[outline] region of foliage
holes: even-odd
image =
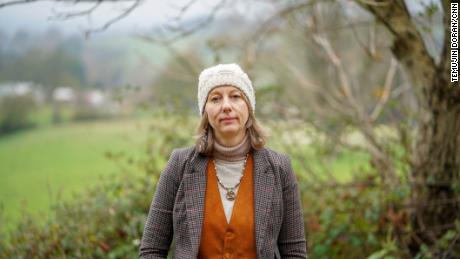
[[[52,218],[42,224],[33,217],[26,214],[14,232],[10,233],[8,239],[0,240],[0,258],[15,258],[19,257],[44,258],[68,257],[85,258],[137,258],[137,246],[143,230],[143,225],[153,193],[156,178],[163,167],[172,147],[190,144],[190,132],[184,132],[182,125],[191,123],[187,119],[180,121],[162,116],[161,123],[154,123],[150,129],[150,136],[145,141],[145,157],[135,157],[118,154],[109,153],[108,157],[118,164],[122,174],[106,178],[104,182],[82,194],[79,198],[71,202],[60,202],[54,205]],[[155,137],[160,133],[164,136],[161,138]]]
[[[172,112],[189,112],[189,114],[194,114],[198,113],[196,107],[196,77],[199,72],[196,68],[203,67],[202,63],[203,63],[195,48],[190,48],[182,53],[172,53],[175,55],[165,64],[163,69],[159,71],[152,85],[152,98],[154,103],[166,108]]]
[[[118,164],[121,173],[107,179],[96,187],[88,190],[73,201],[58,202],[52,209],[52,217],[43,224],[39,224],[35,218],[26,215],[16,230],[0,241],[0,258],[68,258],[137,258],[138,247],[157,178],[173,148],[193,144],[191,128],[198,118],[157,113],[153,124],[148,128],[149,133],[143,144],[143,156],[131,156],[109,153],[108,157]],[[388,188],[380,182],[378,177],[372,173],[352,179],[345,183],[334,183],[322,181],[303,181],[307,174],[297,162],[293,161],[294,169],[298,176],[308,237],[309,251],[310,258],[409,258],[408,252],[400,240],[411,233],[406,206],[410,188],[403,184],[397,187]],[[447,248],[460,234],[459,228],[450,231],[439,242],[439,247]],[[293,147],[291,157],[308,157],[312,155],[304,149]],[[420,258],[427,258],[432,249],[427,246]],[[271,138],[284,138],[276,135]]]
[[[106,119],[114,118],[115,116],[114,112],[107,111],[102,109],[99,107],[95,107],[88,105],[84,105],[80,104],[75,107],[75,110],[72,119],[75,121],[88,121]]]
[[[31,49],[26,53],[13,57],[6,57],[10,59],[8,66],[0,67],[0,81],[32,81],[42,85],[46,88],[49,96],[53,88],[60,86],[68,86],[77,87],[85,84],[85,75],[82,63],[76,56],[61,48],[57,48],[53,51],[47,52],[37,48],[38,49]]]
[[[50,207],[56,201],[70,200],[75,192],[79,193],[83,191],[90,185],[97,184],[100,178],[109,175],[118,170],[117,164],[105,158],[123,155],[135,156],[140,153],[139,144],[145,137],[146,131],[136,126],[148,123],[147,119],[116,120],[65,124],[52,128],[49,123],[37,128],[16,134],[0,137],[0,205],[4,210],[4,215],[7,221],[0,221],[6,229],[12,229],[19,220],[21,213],[26,209],[35,215],[41,212],[45,215],[38,215],[35,219],[41,223],[47,219]]]
[[[310,243],[310,257],[315,258],[363,258],[369,256],[369,258],[381,258],[388,256],[407,257],[407,251],[394,240],[395,232],[408,231],[407,216],[404,210],[394,210],[407,198],[408,190],[406,186],[392,190],[387,190],[378,183],[375,177],[371,176],[364,179],[358,179],[346,184],[318,183],[314,185],[302,185],[304,214]]]
[[[54,209],[54,217],[43,226],[39,225],[32,217],[26,217],[16,230],[10,236],[8,242],[2,242],[0,249],[2,258],[61,258],[69,256],[77,258],[114,258],[129,257],[134,258],[137,254],[137,247],[141,233],[146,211],[151,197],[151,192],[152,180],[148,181],[144,177],[142,182],[138,175],[128,174],[121,177],[114,177],[118,180],[108,182],[90,190],[82,197],[73,203],[64,202],[56,205]]]
[[[32,96],[28,95],[24,95],[20,96],[6,96],[0,99],[0,135],[31,127],[33,124],[30,120],[29,116],[36,106],[36,104]]]
[[[89,190],[73,202],[61,202],[54,205],[52,219],[48,220],[43,226],[30,216],[26,216],[15,231],[11,233],[8,242],[2,242],[0,249],[0,257],[12,258],[25,256],[35,258],[65,257],[69,256],[79,258],[121,258],[126,257],[133,258],[137,257],[137,247],[141,235],[146,212],[150,203],[155,177],[145,173],[150,170],[132,170],[139,167],[143,168],[147,167],[156,172],[160,171],[165,159],[148,159],[148,164],[133,163],[133,159],[109,153],[108,157],[119,163],[122,175],[109,177],[101,184]],[[124,165],[133,165],[130,171],[124,171]],[[159,154],[159,149],[151,150],[154,154]]]

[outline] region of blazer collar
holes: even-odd
[[[268,158],[267,152],[266,148],[263,148],[259,150],[251,149],[250,153],[251,152],[252,152],[254,160],[254,170],[256,170],[262,174],[265,173],[269,173],[268,169],[270,165]],[[205,176],[206,174],[206,169],[208,161],[208,157],[200,154],[199,155],[197,151],[196,154],[192,159],[191,163],[192,167],[192,169],[191,173],[195,173],[197,172]]]
[[[198,154],[192,158],[190,173],[184,175],[184,184],[187,213],[187,221],[189,230],[189,234],[193,253],[197,256],[200,243],[202,227],[204,220],[204,211],[206,184],[206,173],[208,157]],[[254,178],[254,207],[256,244],[258,259],[262,254],[264,237],[266,233],[266,225],[274,188],[274,173],[270,165],[269,159],[267,154],[267,150],[264,148],[259,150],[252,150],[253,154],[254,162],[253,174]]]

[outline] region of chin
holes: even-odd
[[[231,127],[226,127],[220,131],[222,134],[227,135],[237,135],[240,131],[240,129],[234,126],[229,126]]]

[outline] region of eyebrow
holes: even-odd
[[[214,90],[210,92],[209,96],[218,94],[221,95],[222,95],[222,92],[219,90]],[[237,89],[234,89],[230,91],[229,94],[232,94],[236,92],[240,94],[242,93]]]

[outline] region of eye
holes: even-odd
[[[237,94],[232,95],[231,97],[236,99],[241,97],[241,95]]]
[[[216,103],[214,102],[218,102],[220,99],[220,97],[219,96],[214,96],[210,98],[210,101]]]

